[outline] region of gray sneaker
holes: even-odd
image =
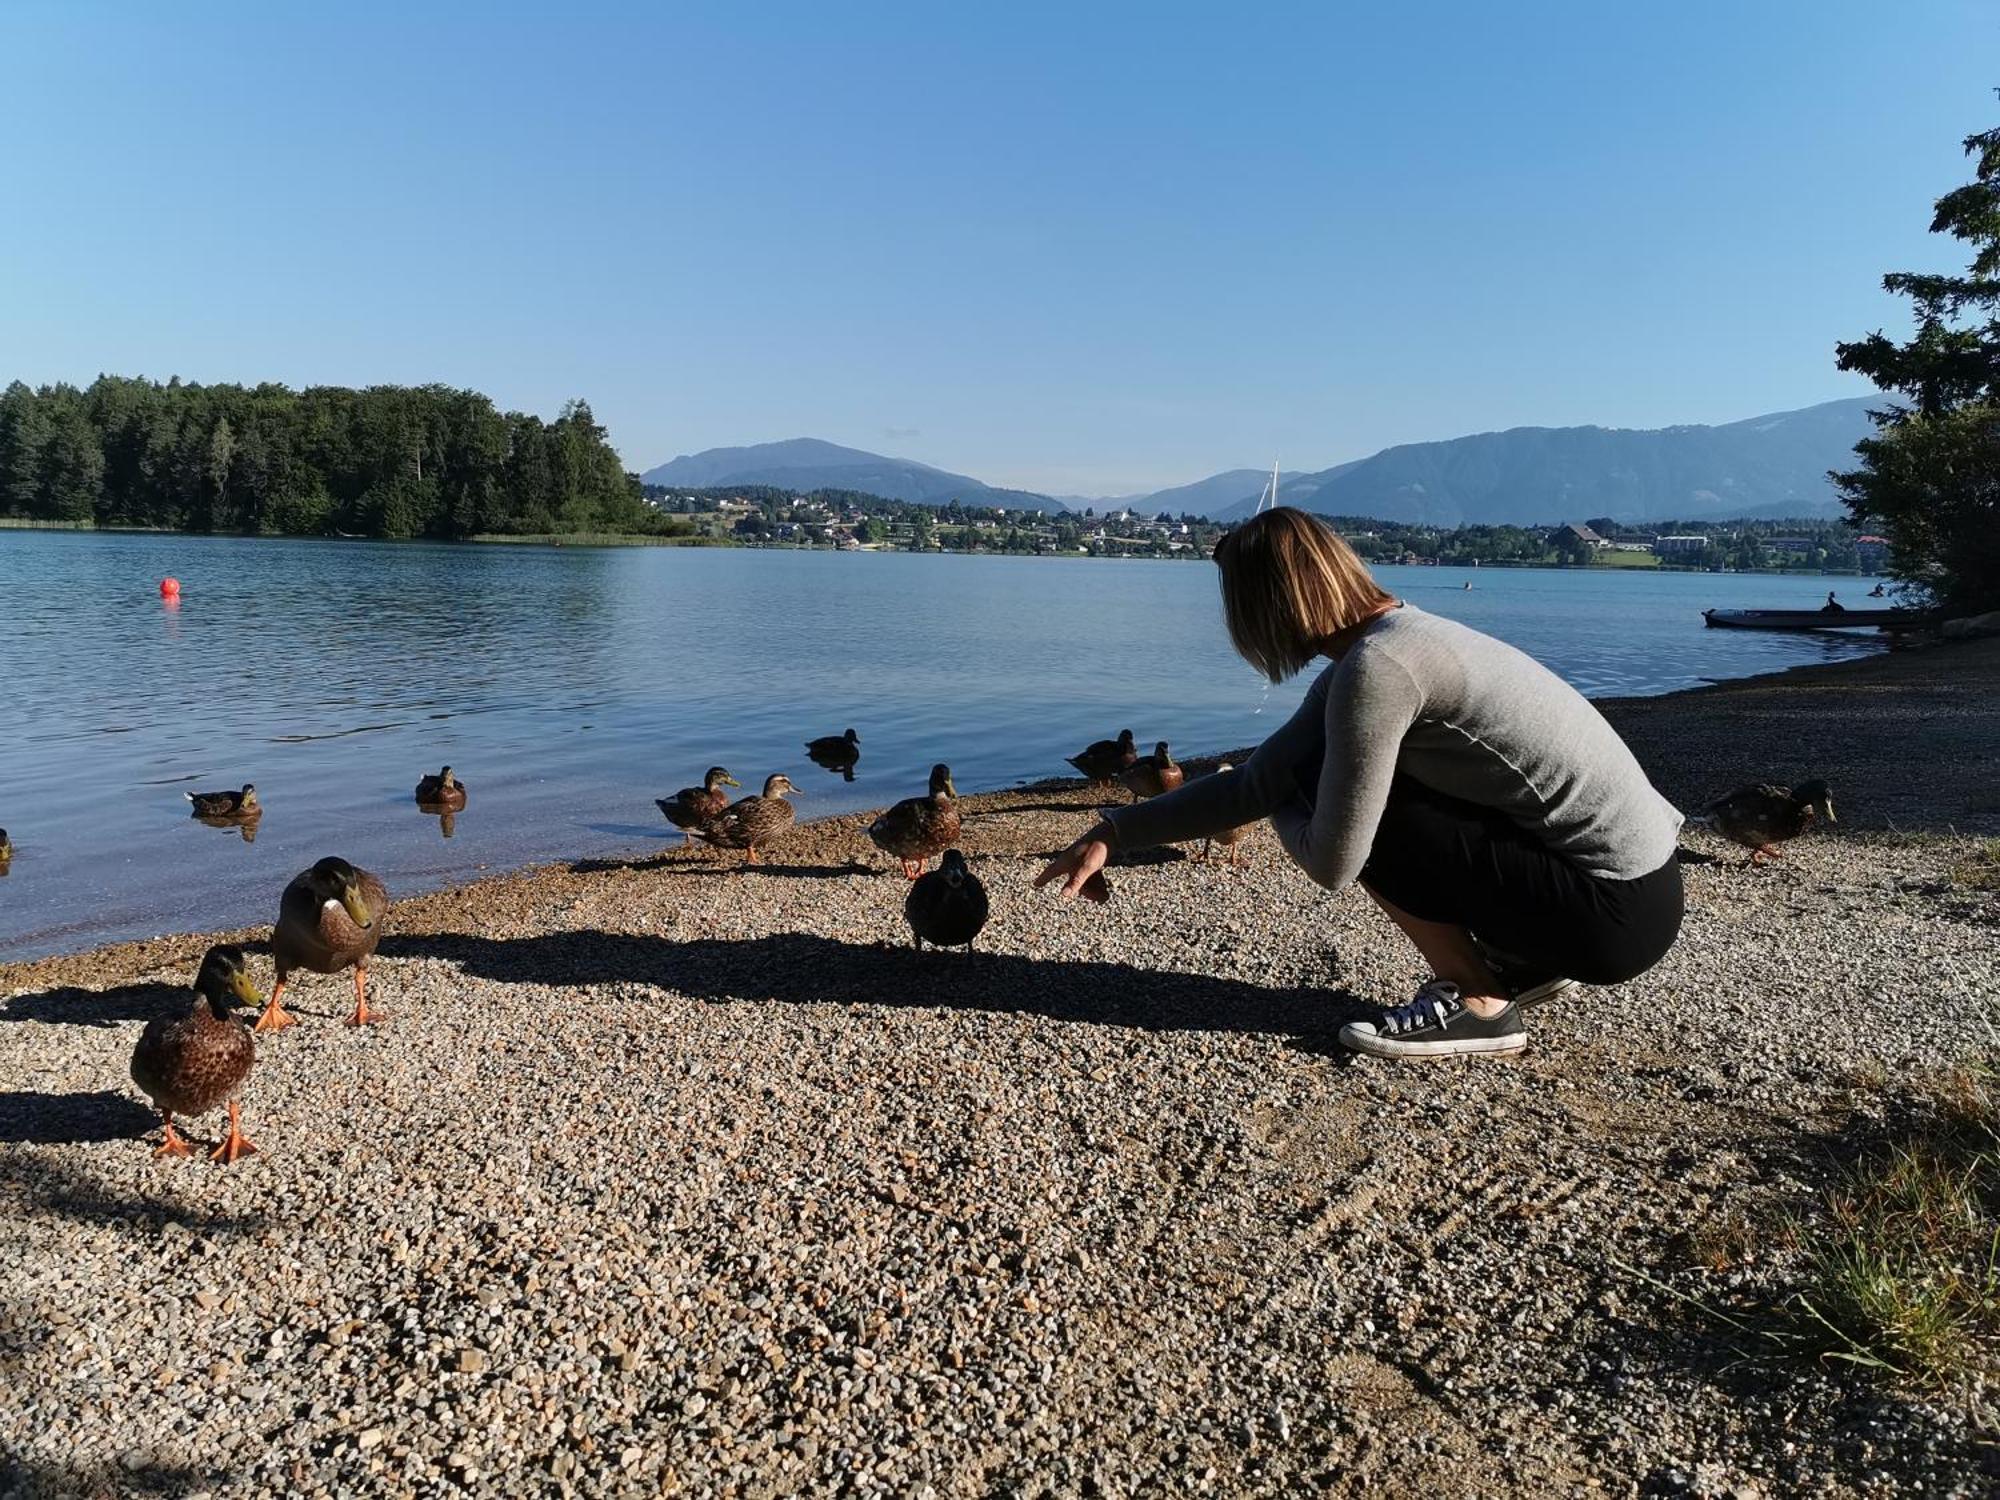
[[[1454,982],[1433,980],[1423,985],[1409,1003],[1384,1011],[1376,1020],[1346,1024],[1339,1034],[1341,1042],[1357,1051],[1385,1057],[1407,1058],[1514,1053],[1527,1045],[1518,1003],[1510,1002],[1498,1015],[1486,1019],[1467,1009]]]

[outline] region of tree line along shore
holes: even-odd
[[[1206,559],[1225,527],[1196,514],[1020,509],[960,504],[922,505],[855,491],[733,487],[675,491],[644,485],[625,468],[585,401],[570,401],[553,421],[498,409],[485,394],[442,386],[306,387],[163,382],[105,375],[88,386],[11,384],[0,392],[0,527],[322,537],[718,546],[815,546],[847,549]],[[1600,566],[1859,573],[1879,562],[1846,523],[1825,518],[1788,521],[1673,521],[1636,529],[1602,518],[1539,527],[1417,524],[1341,516],[1334,523],[1368,561],[1499,566]]]

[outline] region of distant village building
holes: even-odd
[[[1862,568],[1869,571],[1879,571],[1886,563],[1890,544],[1887,538],[1875,535],[1864,535],[1857,537],[1855,544],[1859,563]]]
[[[1662,557],[1688,556],[1701,553],[1709,545],[1709,538],[1703,535],[1663,535],[1656,538],[1652,545],[1656,554]]]
[[[1797,536],[1776,536],[1766,540],[1765,545],[1768,550],[1789,555],[1802,555],[1811,553],[1817,545],[1812,538]]]
[[[1607,540],[1587,525],[1576,523],[1567,523],[1560,529],[1558,534],[1567,534],[1594,548],[1603,548],[1610,545]]]

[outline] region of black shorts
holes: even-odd
[[[1443,794],[1400,774],[1395,781],[1360,881],[1395,906],[1420,919],[1466,927],[1483,940],[1534,966],[1593,986],[1621,982],[1650,969],[1669,950],[1678,935],[1684,912],[1684,891],[1677,854],[1652,873],[1633,879],[1607,879],[1588,873],[1552,851],[1499,812]]]

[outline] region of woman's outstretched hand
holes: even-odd
[[[1038,889],[1061,879],[1060,894],[1066,898],[1081,894],[1085,899],[1102,904],[1110,898],[1110,888],[1102,872],[1111,852],[1109,831],[1100,823],[1051,861],[1032,883]]]

